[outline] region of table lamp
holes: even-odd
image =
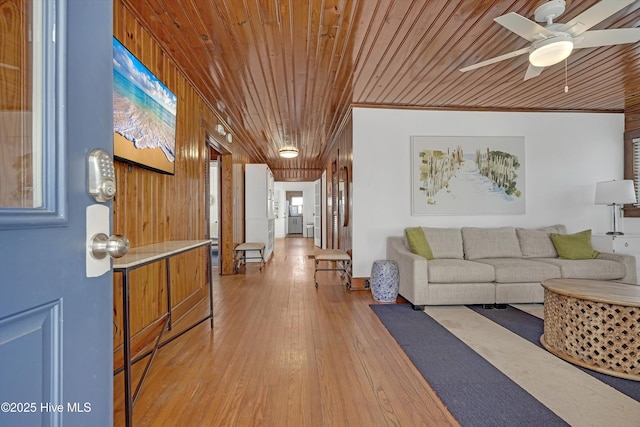
[[[595,204],[607,205],[612,207],[612,220],[613,230],[606,233],[608,235],[623,235],[624,233],[618,230],[618,223],[617,219],[620,215],[622,205],[627,204],[635,204],[637,201],[633,181],[631,180],[614,180],[610,181],[599,182],[596,184],[595,199]]]

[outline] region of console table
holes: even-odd
[[[206,320],[210,320],[211,327],[213,330],[213,297],[211,271],[210,240],[182,240],[178,241],[169,241],[130,249],[126,255],[113,261],[113,271],[123,273],[123,350],[124,366],[114,372],[114,376],[124,370],[125,416],[126,426],[132,426],[133,410],[135,402],[158,349],[167,344]],[[167,318],[165,326],[160,333],[152,349],[140,355],[135,359],[131,360],[130,301],[130,286],[129,275],[131,271],[146,265],[161,261],[165,262],[167,293]],[[162,336],[165,330],[171,330],[172,326],[171,312],[170,257],[204,246],[208,246],[207,267],[209,274],[209,313],[204,317],[170,338],[162,342]],[[135,393],[131,395],[131,366],[151,354],[151,356],[139,381]]]
[[[544,332],[540,339],[541,344],[553,354],[571,363],[606,374],[640,382],[640,286],[604,281],[580,279],[549,279],[542,282],[544,289]]]

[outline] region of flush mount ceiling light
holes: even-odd
[[[281,148],[279,151],[279,155],[284,158],[294,158],[298,156],[299,152],[299,150],[295,147],[289,146],[288,146]]]
[[[574,47],[573,38],[567,34],[559,33],[554,37],[548,38],[534,43],[532,50],[529,56],[529,61],[533,66],[540,67],[547,67],[558,63],[567,58],[571,53]]]
[[[226,134],[226,132],[224,126],[221,124],[217,124],[215,128],[216,132],[221,136],[225,136]]]
[[[232,143],[233,139],[233,137],[231,133],[228,133],[226,136],[226,140],[228,143]]]

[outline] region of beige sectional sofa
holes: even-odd
[[[428,305],[486,304],[528,303],[543,302],[544,294],[541,281],[551,278],[581,278],[616,281],[631,284],[637,284],[635,257],[621,254],[601,253],[592,259],[563,259],[559,257],[550,237],[551,233],[566,234],[566,228],[563,224],[536,229],[510,227],[488,228],[465,227],[461,228],[436,228],[422,227],[433,255],[433,259],[427,259],[410,251],[405,236],[391,236],[387,238],[387,259],[398,262],[400,279],[399,294],[416,307]]]

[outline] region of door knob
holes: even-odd
[[[103,259],[108,255],[114,258],[119,258],[123,256],[128,252],[130,244],[128,239],[124,236],[120,235],[112,235],[110,237],[103,233],[97,233],[91,238],[90,245],[91,256],[96,259]]]

